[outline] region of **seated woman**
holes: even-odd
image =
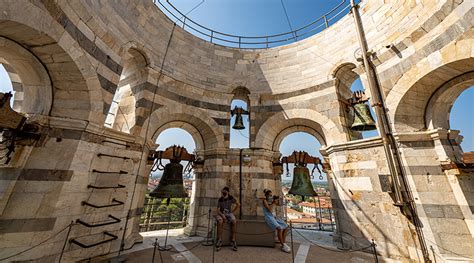
[[[263,202],[263,208],[265,220],[268,226],[274,231],[276,230],[278,235],[278,239],[281,245],[281,250],[285,252],[290,253],[291,251],[290,247],[285,243],[286,236],[289,230],[288,226],[281,218],[277,218],[273,213],[274,207],[275,205],[279,205],[279,197],[273,195],[271,190],[266,189],[264,190],[265,198],[262,202]]]

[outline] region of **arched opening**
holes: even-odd
[[[456,99],[449,113],[449,118],[450,130],[459,130],[462,137],[462,140],[459,146],[460,155],[463,163],[472,165],[474,162],[473,158],[474,154],[474,123],[471,118],[474,114],[474,107],[473,103],[474,99],[474,86],[471,86],[464,90]],[[458,178],[459,184],[469,207],[471,214],[474,213],[474,191],[472,188],[474,176],[474,172],[469,172],[465,170],[460,170],[464,172]],[[452,146],[454,152],[457,146]]]
[[[250,142],[250,126],[249,115],[245,114],[241,114],[239,117],[236,113],[231,117],[230,126],[230,148],[249,148]],[[231,109],[235,109],[235,107],[239,107],[248,112],[248,105],[246,101],[239,99],[234,99],[231,104]],[[240,126],[245,126],[241,129],[235,127]],[[242,118],[239,121],[238,118]]]
[[[15,92],[13,89],[12,81],[11,80],[3,64],[1,62],[0,64],[0,92],[5,93],[11,92],[13,95],[13,96],[10,102],[10,107],[13,108],[15,96]]]
[[[171,198],[169,206],[166,204],[167,200],[150,197],[149,194],[158,186],[163,174],[162,170],[151,171],[148,182],[147,192],[145,198],[144,207],[140,222],[140,232],[159,230],[166,229],[168,225],[168,219],[170,222],[170,228],[183,228],[187,223],[190,207],[190,200],[192,200],[195,177],[194,172],[186,173],[186,168],[183,173],[183,179],[184,187],[188,194],[188,198]],[[196,143],[190,133],[183,129],[179,128],[168,128],[160,133],[155,141],[158,146],[157,150],[165,150],[169,147],[175,145],[184,146],[189,153],[195,152],[196,148]],[[183,168],[191,164],[186,161],[182,161]],[[164,166],[169,163],[169,160],[164,160],[160,163]]]
[[[335,219],[332,206],[327,176],[322,170],[318,173],[318,169],[313,169],[313,164],[308,164],[309,171],[311,175],[311,182],[314,189],[318,196],[316,197],[308,197],[303,200],[301,196],[293,195],[288,193],[292,185],[294,174],[293,175],[294,164],[284,164],[284,170],[281,177],[282,185],[282,190],[286,206],[284,212],[287,219],[292,221],[294,228],[299,228],[316,230],[331,231],[335,230]],[[314,135],[306,132],[296,131],[284,137],[279,146],[279,150],[282,156],[289,156],[295,151],[304,151],[310,155],[324,160],[319,151],[321,144]]]
[[[42,30],[35,29],[35,25],[29,24],[28,25],[14,21],[2,20],[0,24],[0,30],[3,34],[0,38],[0,59],[12,80],[15,93],[14,109],[31,116],[38,115],[46,115],[55,117],[90,121],[94,123],[102,123],[104,118],[103,107],[103,90],[96,71],[82,49],[71,41],[60,41],[54,38],[57,34],[53,27],[42,28]]]
[[[460,255],[471,256],[469,252],[455,244],[449,242],[450,238],[445,235],[448,230],[446,224],[457,226],[456,237],[460,243],[468,243],[472,241],[473,229],[469,226],[473,219],[474,203],[474,192],[472,186],[474,162],[469,160],[466,150],[467,144],[462,143],[461,133],[469,137],[472,132],[472,123],[471,119],[474,112],[472,104],[472,87],[474,83],[473,59],[469,58],[448,63],[438,67],[411,81],[409,86],[403,85],[395,86],[387,97],[387,104],[392,113],[392,118],[396,132],[402,135],[400,141],[404,160],[407,164],[407,174],[414,178],[414,189],[419,197],[418,203],[429,203],[431,207],[450,207],[451,211],[458,211],[459,217],[440,217],[429,209],[424,208],[428,219],[429,233],[440,246],[435,247],[440,251],[449,250]],[[417,137],[410,138],[413,133]]]
[[[368,138],[378,136],[378,133],[376,129],[371,130],[367,130],[370,126],[374,129],[376,127],[375,118],[375,114],[370,104],[371,103],[368,90],[364,87],[356,65],[352,63],[343,63],[335,69],[333,76],[336,81],[336,89],[338,97],[340,101],[340,119],[349,140],[356,140],[364,138]],[[361,91],[366,93],[366,98],[361,101],[359,99],[356,106],[356,100],[354,96],[354,92],[359,92]],[[371,121],[368,115],[370,114],[374,120],[372,125],[360,125],[369,122],[363,121],[366,120]],[[368,103],[366,99],[369,99]]]
[[[132,128],[135,126],[136,118],[136,100],[134,95],[137,91],[137,86],[141,84],[145,81],[147,61],[145,56],[136,49],[130,48],[125,57],[123,68],[118,85],[111,103],[110,107],[104,126],[128,133],[130,133]]]
[[[47,71],[38,59],[28,50],[11,40],[6,38],[0,37],[0,79],[1,83],[0,92],[12,92],[13,96],[11,103],[12,108],[16,111],[30,115],[34,115],[39,114],[44,115],[48,115],[53,101],[52,94],[51,80]]]
[[[474,152],[474,123],[471,118],[474,116],[474,86],[470,86],[470,87],[462,92],[456,99],[452,107],[450,112],[449,117],[450,128],[454,130],[459,130],[461,135],[463,136],[461,146],[463,152]]]

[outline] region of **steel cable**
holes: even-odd
[[[370,246],[365,247],[355,250],[350,250],[352,249],[346,250],[337,250],[328,248],[320,245],[310,240],[305,236],[297,230],[295,229],[293,229],[296,233],[300,235],[304,239],[311,244],[326,250],[334,252],[342,253],[346,253],[359,252],[367,249],[373,247],[372,243]]]
[[[43,244],[57,236],[65,230],[69,228],[72,224],[72,222],[65,227],[53,235],[39,243],[38,244],[27,249],[12,255],[4,258],[0,258],[0,261],[3,261],[14,257],[29,251]]]

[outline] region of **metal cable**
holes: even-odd
[[[33,249],[45,243],[53,238],[57,236],[65,230],[69,228],[72,224],[72,222],[65,227],[59,231],[55,234],[41,242],[34,246],[22,251],[7,257],[3,258],[0,259],[0,261],[3,261],[14,257],[24,253]]]
[[[119,104],[117,105],[118,109],[118,110],[123,117],[125,121],[125,123],[129,132],[130,132],[130,127],[126,117],[121,108]]]
[[[200,3],[195,6],[189,11],[181,16],[180,18],[175,20],[174,23],[176,23],[187,16],[188,15],[200,6],[206,1],[204,0],[202,0]],[[183,28],[185,24],[183,22]],[[169,0],[166,1],[169,3]]]
[[[283,2],[283,0],[280,0],[281,4],[285,14],[287,22],[289,26],[292,33],[293,37],[295,40],[295,41],[297,40],[296,35],[291,24],[287,11]]]
[[[367,249],[373,247],[372,243],[370,246],[365,247],[355,250],[350,250],[352,249],[346,250],[337,250],[328,248],[320,245],[316,243],[315,243],[307,238],[307,237],[302,234],[297,230],[293,228],[294,231],[298,234],[304,239],[311,244],[326,250],[334,252],[342,253],[346,253],[359,252]]]
[[[429,239],[425,238],[425,240],[433,244],[437,247],[454,254],[455,255],[461,257],[463,257],[470,260],[474,260],[474,258],[467,257],[467,256],[459,254],[448,249],[444,248],[444,247],[437,244]],[[435,253],[433,250],[433,253],[437,254],[439,256],[441,256],[437,253]]]
[[[173,24],[164,54],[159,73],[157,80],[157,84],[154,91],[152,101],[150,107],[150,111],[144,137],[145,139],[142,146],[142,153],[139,162],[135,178],[135,181],[131,198],[130,206],[129,210],[132,208],[135,191],[140,172],[141,164],[142,164],[145,153],[147,138],[149,131],[152,116],[154,108],[156,95],[159,84],[163,74],[163,70],[168,53],[174,33],[177,24]],[[129,217],[127,216],[120,244],[119,250],[117,255],[117,259],[119,258],[124,245],[125,234],[126,234],[128,222]]]

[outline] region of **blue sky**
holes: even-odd
[[[208,28],[228,34],[246,36],[261,36],[278,34],[288,32],[306,25],[327,13],[343,1],[341,0],[234,0],[170,0],[171,3],[184,14],[190,12],[187,16],[192,20]],[[160,0],[165,6],[169,7],[165,0]],[[188,28],[189,31],[194,33],[199,36],[199,33]],[[288,13],[288,20],[284,11],[283,5]],[[322,20],[316,24],[321,26],[324,22]],[[328,24],[332,24],[338,20],[335,19]],[[167,13],[166,9],[161,8],[163,12]],[[339,9],[332,14],[338,13]],[[177,21],[176,17],[171,20]],[[343,14],[337,16],[339,19]],[[346,1],[347,5],[350,1]],[[179,17],[178,13],[175,14]]]

